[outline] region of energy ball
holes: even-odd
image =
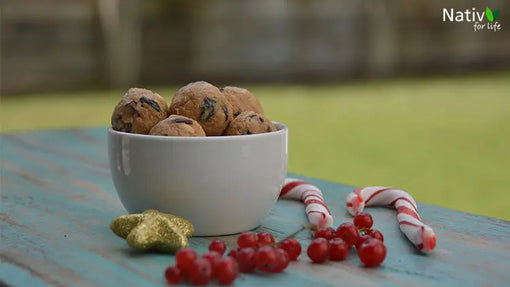
[[[206,136],[204,131],[198,122],[192,119],[183,116],[177,115],[171,115],[171,116],[158,123],[150,130],[149,135],[175,136],[195,136],[197,137]]]
[[[148,134],[151,128],[156,124],[168,116],[168,106],[163,97],[149,90],[137,88],[130,88],[117,105],[114,110],[111,119],[111,124],[113,129],[118,131],[141,134]]]
[[[233,118],[232,106],[225,96],[218,88],[209,83],[202,81],[197,81],[189,84],[179,89],[176,93],[172,100],[170,108],[170,113],[185,116],[195,120],[200,124],[208,136],[215,136],[222,135],[225,130]]]
[[[243,112],[236,117],[230,124],[228,128],[225,133],[225,135],[245,135],[263,133],[276,131],[276,128],[272,122],[263,115],[250,111],[246,112]]]
[[[232,105],[233,109],[233,116],[236,117],[241,113],[247,111],[251,111],[255,112],[259,114],[263,114],[263,110],[261,105],[257,98],[249,91],[246,89],[232,86],[228,86],[221,89],[220,90],[227,98]]]

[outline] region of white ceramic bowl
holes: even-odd
[[[198,137],[171,137],[133,134],[116,131],[110,128],[108,132],[108,149],[111,173],[115,187],[122,203],[129,213],[140,213],[147,209],[154,209],[183,217],[191,221],[195,228],[195,236],[208,236],[232,234],[252,229],[258,226],[274,205],[286,175],[288,152],[288,126],[276,122],[277,132],[238,136]]]

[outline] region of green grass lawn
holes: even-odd
[[[381,81],[363,81],[332,85],[311,86],[267,85],[248,86],[260,99],[269,118],[286,123],[290,128],[290,148],[289,171],[357,186],[380,185],[394,186],[407,190],[419,201],[469,212],[510,220],[510,74],[492,74],[449,78],[409,79]],[[64,127],[108,125],[111,111],[124,91],[64,93],[15,96],[3,98],[0,105],[0,122],[2,132],[32,129]],[[169,99],[176,89],[149,87]]]

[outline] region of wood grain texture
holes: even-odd
[[[138,252],[129,248],[125,241],[115,236],[109,229],[109,223],[118,216],[126,213],[117,196],[110,177],[106,151],[106,128],[49,131],[9,134],[0,136],[1,192],[0,225],[1,229],[0,256],[0,285],[27,286],[129,286],[164,285],[163,270],[175,261],[172,255]],[[305,253],[282,274],[246,275],[236,281],[237,286],[339,286],[506,286],[510,279],[510,222],[446,209],[424,204],[418,204],[422,219],[434,229],[438,240],[435,252],[429,256],[418,253],[398,229],[395,210],[384,208],[369,208],[375,220],[375,227],[384,233],[388,254],[382,267],[373,269],[362,268],[353,248],[350,258],[342,262],[331,262],[321,265],[311,264]],[[269,230],[279,240],[300,229],[306,222],[303,205],[294,201],[279,201],[258,230]],[[345,196],[353,187],[301,176],[321,188],[337,225],[351,219],[344,207]],[[191,246],[204,253],[211,237],[191,238]],[[310,241],[310,233],[305,230],[296,235],[305,249]],[[222,237],[231,248],[235,245],[236,236]]]

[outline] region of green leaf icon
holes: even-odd
[[[499,8],[497,11],[496,9],[493,13],[494,22],[496,19],[497,21],[500,12]]]
[[[490,8],[488,7],[486,7],[486,19],[487,17],[488,21],[493,22],[494,18],[493,19],[493,14]]]

